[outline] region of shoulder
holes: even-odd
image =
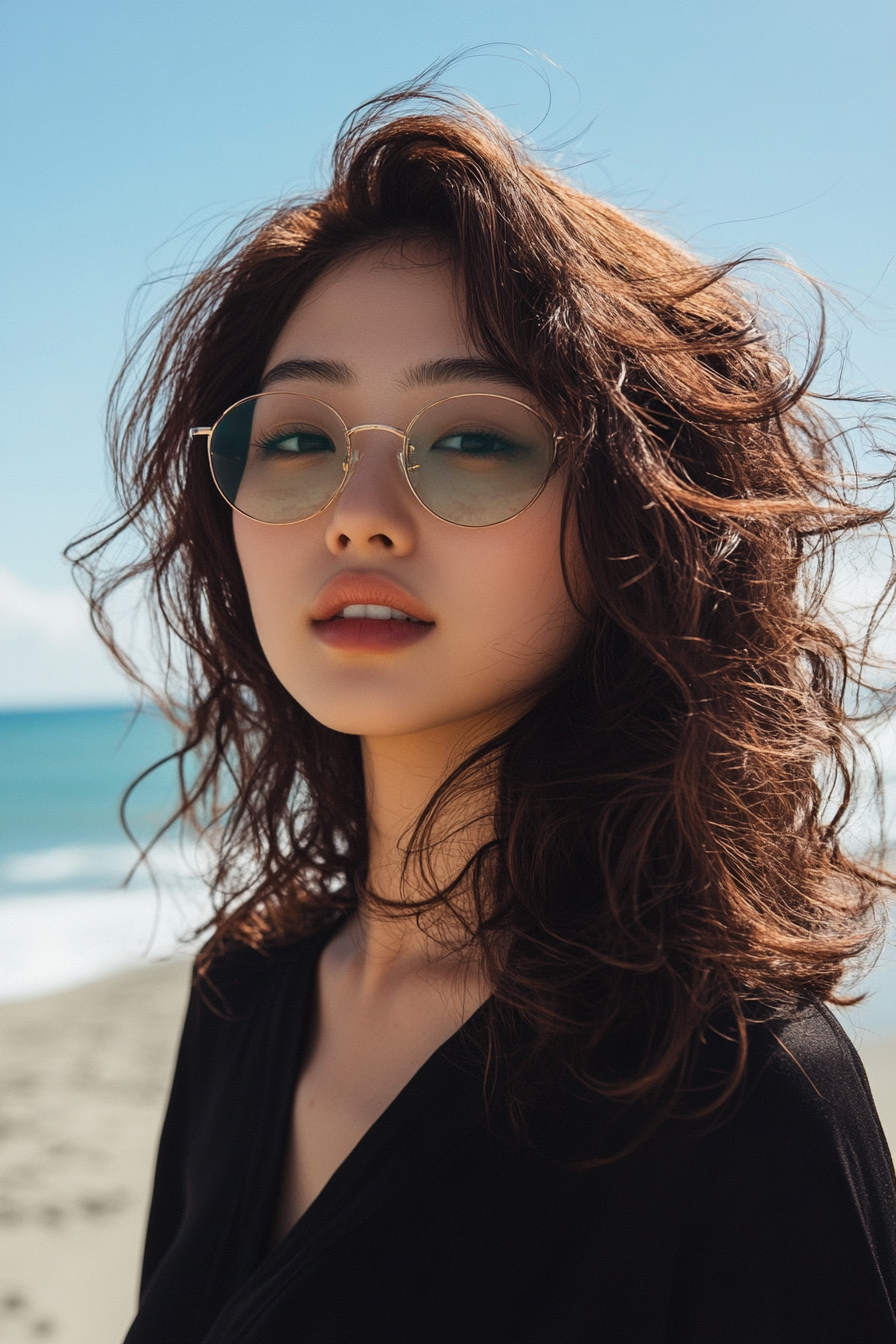
[[[255,948],[233,942],[193,976],[169,1100],[165,1130],[184,1140],[208,1117],[233,1107],[235,1098],[249,1099],[265,1086],[265,1072],[290,1059],[305,1029],[318,957],[329,933],[319,932],[286,945]]]
[[[746,1170],[759,1163],[766,1172],[784,1168],[792,1172],[813,1168],[818,1176],[823,1167],[861,1184],[862,1173],[872,1169],[874,1181],[887,1190],[893,1189],[893,1167],[861,1061],[842,1027],[822,1004],[809,1003],[789,1013],[759,1014],[748,1024],[746,1073],[737,1094],[704,1132],[699,1146],[708,1153],[740,1158]],[[724,1022],[712,1022],[702,1049],[697,1084],[710,1087],[729,1072],[734,1056],[732,1037]]]
[[[778,1150],[794,1148],[805,1154],[812,1144],[841,1155],[844,1159],[858,1152],[873,1153],[892,1183],[892,1164],[861,1061],[846,1033],[828,1009],[819,1003],[808,1003],[796,1010],[749,1023],[747,1068],[740,1101],[741,1122],[759,1141],[766,1133]]]
[[[224,1021],[240,1021],[260,1009],[285,986],[294,987],[297,979],[303,979],[315,969],[322,947],[332,934],[332,926],[286,943],[265,943],[255,946],[240,942],[228,943],[210,959],[206,960],[203,951],[197,961],[192,984],[190,1006],[202,1017],[210,1015]]]
[[[719,1323],[726,1318],[726,1302],[749,1303],[747,1338],[779,1337],[762,1333],[769,1321],[789,1322],[781,1338],[849,1339],[848,1321],[862,1322],[867,1340],[896,1340],[896,1190],[892,1163],[859,1057],[835,1018],[822,1005],[810,1004],[789,1014],[769,1016],[749,1026],[747,1072],[738,1099],[680,1149],[686,1173],[682,1184],[683,1224],[689,1271],[683,1288],[682,1309],[689,1319]],[[704,1077],[711,1077],[731,1052],[730,1039],[721,1029],[708,1033],[702,1066]]]
[[[817,1002],[809,1002],[790,1012],[764,1016],[763,1020],[751,1022],[748,1028],[750,1055],[748,1066],[750,1074],[756,1082],[766,1072],[787,1085],[790,1091],[823,1104],[826,1097],[835,1105],[839,1086],[857,1087],[867,1098],[870,1094],[858,1053],[841,1025],[826,1006]]]
[[[330,930],[318,932],[285,945],[255,947],[233,942],[195,972],[183,1028],[175,1084],[203,1090],[203,1078],[225,1067],[229,1073],[241,1059],[248,1064],[256,1042],[273,1039],[283,1029],[288,1033],[300,1027],[305,1014],[321,949],[330,934]]]

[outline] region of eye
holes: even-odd
[[[330,437],[323,432],[315,429],[295,428],[297,429],[282,429],[269,434],[257,441],[256,448],[261,455],[268,458],[280,456],[308,456],[336,452],[335,444]]]
[[[498,431],[482,429],[470,429],[468,430],[456,430],[442,436],[432,444],[431,451],[442,451],[477,457],[514,457],[528,452],[526,446],[509,438]]]

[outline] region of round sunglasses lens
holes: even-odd
[[[314,399],[286,393],[266,393],[243,401],[228,410],[215,426],[211,443],[211,465],[216,484],[229,503],[249,517],[268,523],[290,523],[309,517],[323,509],[341,486],[347,454],[345,427],[334,411]]]
[[[415,493],[427,508],[446,521],[467,526],[484,526],[508,520],[524,510],[539,494],[547,480],[553,459],[554,442],[551,430],[538,414],[516,401],[487,394],[472,394],[447,399],[425,410],[411,426],[407,451],[408,476]]]

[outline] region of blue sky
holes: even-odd
[[[120,700],[120,684],[93,646],[59,555],[66,541],[109,506],[102,440],[103,405],[122,350],[127,309],[140,284],[196,257],[221,228],[264,202],[311,189],[325,181],[327,155],[341,119],[360,101],[459,49],[479,48],[450,77],[549,153],[573,140],[560,159],[579,183],[714,257],[756,247],[781,251],[840,291],[852,307],[840,309],[840,337],[849,340],[852,382],[860,387],[896,385],[896,96],[892,74],[896,12],[891,0],[727,3],[723,0],[455,1],[449,5],[284,2],[280,0],[65,0],[5,0],[0,10],[0,169],[5,186],[0,212],[2,454],[4,490],[0,493],[0,705]],[[167,290],[161,280],[138,299],[145,314]]]

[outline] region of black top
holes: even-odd
[[[223,957],[214,977],[231,1011],[222,1016],[193,991],[161,1144],[147,1237],[140,1309],[125,1344],[534,1344],[896,1344],[896,1199],[892,1166],[859,1059],[835,1020],[819,1006],[751,1028],[748,1076],[741,1103],[716,1127],[666,1127],[625,1159],[584,1170],[568,1161],[573,1149],[600,1128],[602,1103],[555,1096],[543,1104],[524,1144],[483,1099],[481,1051],[483,1010],[431,1057],[361,1140],[279,1247],[268,1250],[317,960],[326,937],[318,936],[270,955],[239,948]]]

